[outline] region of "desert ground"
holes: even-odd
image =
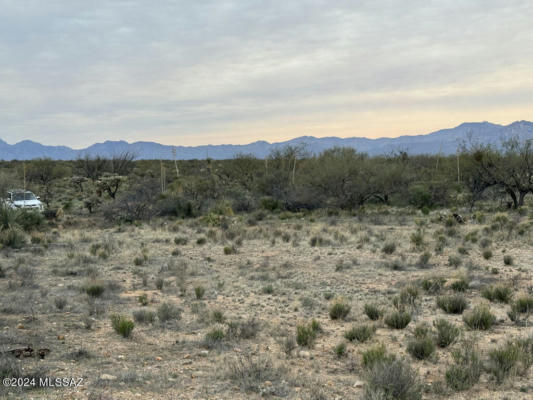
[[[411,368],[402,376],[392,375],[386,379],[410,386],[404,399],[531,399],[533,391],[533,330],[529,314],[533,293],[533,214],[525,207],[518,211],[459,211],[464,221],[457,221],[447,209],[425,214],[410,208],[372,207],[356,213],[271,213],[267,212],[189,219],[155,219],[145,224],[109,225],[94,218],[66,215],[53,222],[50,230],[32,234],[31,243],[20,249],[2,249],[0,257],[0,338],[2,375],[38,379],[45,377],[83,379],[79,387],[26,387],[1,387],[0,397],[8,399],[223,399],[285,398],[290,399],[389,399],[379,391],[379,374],[372,367],[372,353],[379,359],[396,360]],[[27,347],[47,350],[42,359],[39,355],[15,357],[9,350]],[[486,325],[472,321],[482,309],[484,304],[495,318]],[[459,361],[451,355],[459,350],[476,352],[474,359]],[[509,356],[502,348],[520,339],[521,349]],[[466,380],[464,373],[476,375],[474,369],[480,370],[467,387],[460,387]],[[451,324],[439,334],[436,321],[442,319]],[[454,366],[464,372],[455,383],[451,372]],[[453,313],[454,301],[465,304],[461,313]],[[452,303],[449,313],[444,311],[446,300]]]

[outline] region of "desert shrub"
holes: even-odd
[[[433,321],[433,325],[437,332],[436,338],[436,342],[439,347],[443,348],[447,347],[455,342],[458,337],[460,333],[460,329],[453,324],[443,318]]]
[[[101,297],[105,290],[105,287],[103,283],[94,281],[92,282],[87,282],[83,288],[83,289],[88,296],[92,297]]]
[[[306,324],[301,324],[297,325],[296,332],[296,341],[299,346],[304,346],[311,347],[315,339],[317,334],[321,329],[320,325],[313,319],[310,323]]]
[[[4,379],[5,378],[20,378],[23,374],[22,368],[19,361],[14,357],[10,354],[4,354],[6,353],[0,355],[0,378]]]
[[[458,292],[464,292],[468,289],[469,285],[469,280],[465,277],[461,277],[453,282],[450,286],[453,291]]]
[[[118,222],[132,223],[136,221],[148,220],[154,215],[156,211],[154,207],[156,194],[160,192],[158,180],[148,178],[140,181],[133,185],[126,191],[125,191],[113,201],[106,204],[103,208],[103,215],[106,220]]]
[[[141,304],[143,306],[147,306],[149,302],[148,297],[144,292],[143,294],[139,295],[137,299],[140,305]]]
[[[415,307],[417,298],[418,298],[419,294],[418,288],[413,285],[407,285],[401,289],[399,294],[392,299],[393,304],[398,310],[402,310],[406,306]]]
[[[67,303],[67,300],[63,297],[56,297],[54,303],[55,301],[55,305],[58,310],[63,310]]]
[[[199,285],[195,287],[194,290],[196,298],[196,299],[201,300],[203,297],[205,293],[205,289],[203,286]]]
[[[396,248],[396,244],[393,242],[386,242],[382,248],[382,252],[386,254],[392,254],[395,252]]]
[[[118,314],[113,314],[110,318],[113,329],[118,333],[125,338],[129,338],[134,328],[134,322],[125,316]]]
[[[11,226],[6,229],[0,231],[0,244],[7,247],[16,248],[14,249],[22,248],[26,243],[26,237],[22,231],[17,227],[15,226]]]
[[[196,244],[200,246],[205,244],[207,243],[207,239],[205,237],[201,237],[196,240]]]
[[[462,260],[460,256],[456,255],[450,255],[448,258],[448,264],[453,267],[457,268],[458,267],[462,264]]]
[[[160,322],[166,322],[172,320],[177,320],[181,319],[181,309],[174,305],[170,303],[163,303],[158,307],[157,311],[157,315]]]
[[[520,313],[533,313],[533,295],[522,295],[517,298],[512,305],[512,308],[516,311]]]
[[[334,347],[334,352],[338,358],[342,358],[346,353],[346,349],[347,349],[346,343],[342,342],[341,342]]]
[[[386,348],[384,344],[378,344],[361,353],[362,357],[362,366],[366,369],[371,369],[375,365],[382,362],[388,362],[394,360],[396,356],[387,353]]]
[[[349,330],[345,332],[344,337],[351,342],[353,341],[364,342],[370,339],[373,335],[376,329],[373,325],[353,325]]]
[[[446,279],[442,277],[429,277],[431,278],[426,278],[421,281],[421,285],[424,291],[425,291],[429,294],[435,294],[440,292],[443,288],[446,282]]]
[[[411,316],[408,312],[400,311],[393,311],[385,316],[384,321],[387,326],[394,329],[403,329],[409,324],[411,320]]]
[[[485,249],[489,247],[492,243],[490,239],[486,238],[482,238],[484,239],[481,239],[480,244],[479,242],[480,248]]]
[[[338,299],[333,303],[329,309],[329,314],[330,318],[334,320],[341,319],[345,319],[349,313],[351,309],[351,306],[346,303],[343,299]]]
[[[491,259],[493,255],[492,251],[489,249],[487,249],[482,252],[482,254],[483,258],[487,260]]]
[[[220,323],[221,324],[225,322],[225,318],[224,314],[222,310],[217,309],[212,311],[211,316],[212,321],[216,323]]]
[[[254,318],[250,318],[243,321],[237,322],[232,321],[228,323],[227,333],[227,337],[231,339],[251,339],[256,337],[260,329],[259,322]]]
[[[228,246],[224,247],[223,251],[225,255],[228,255],[237,254],[237,249],[233,244],[232,246]]]
[[[205,338],[205,342],[210,344],[214,344],[220,342],[225,338],[225,334],[223,329],[219,327],[213,327],[206,333]]]
[[[373,320],[377,320],[381,317],[383,313],[382,311],[377,305],[368,303],[364,305],[364,312],[368,317],[369,319]]]
[[[498,383],[502,383],[504,379],[511,375],[516,373],[517,366],[520,355],[520,348],[515,343],[509,342],[501,347],[490,351],[489,356],[488,370],[494,377]]]
[[[274,288],[272,284],[268,284],[270,285],[263,286],[261,290],[263,294],[273,294],[274,292]]]
[[[329,292],[324,292],[323,296],[325,300],[330,300],[336,295],[332,292],[331,292],[327,291]]]
[[[427,251],[425,252],[424,252],[420,255],[416,265],[417,265],[418,268],[422,268],[424,269],[430,267],[430,265],[431,253]]]
[[[133,311],[133,315],[135,322],[142,324],[150,324],[154,323],[156,314],[152,311],[147,309],[141,309]]]
[[[44,222],[44,216],[39,212],[34,211],[32,210],[24,209],[22,210],[18,210],[17,223],[24,231],[28,232],[38,228],[42,226]]]
[[[512,288],[509,286],[500,284],[486,287],[482,289],[481,294],[482,296],[492,302],[498,302],[507,303],[511,300],[512,294]]]
[[[433,353],[435,349],[435,344],[433,340],[430,336],[426,335],[422,337],[416,337],[412,339],[408,342],[407,349],[408,353],[415,358],[420,360],[429,358]]]
[[[488,372],[492,374],[498,384],[502,383],[506,379],[511,376],[518,375],[525,375],[533,363],[533,336],[531,337],[512,340],[500,347],[489,352],[489,360],[487,368]]]
[[[186,237],[175,237],[174,239],[174,243],[177,245],[186,245],[188,242],[188,238]]]
[[[445,375],[447,385],[454,390],[459,391],[468,390],[478,382],[483,369],[483,365],[480,359],[477,347],[474,342],[468,341],[464,343],[457,349],[452,352],[454,364],[447,369]]]
[[[468,313],[463,316],[463,319],[465,323],[469,328],[477,330],[486,330],[490,329],[496,320],[495,315],[491,313],[489,308],[485,305],[478,305],[472,310]]]
[[[396,271],[401,271],[405,270],[406,266],[404,262],[399,258],[396,259],[384,262],[383,265],[388,269]]]
[[[453,295],[439,296],[436,301],[437,306],[447,313],[452,314],[462,314],[464,310],[468,307],[468,303],[464,296],[460,294],[451,294]]]
[[[144,264],[145,262],[145,258],[140,256],[136,256],[133,261],[135,266],[140,266]]]
[[[226,360],[228,378],[235,382],[243,391],[259,393],[263,390],[265,382],[270,382],[271,390],[278,391],[282,394],[283,390],[279,382],[286,372],[283,368],[276,367],[268,356],[264,355],[260,355],[255,358],[248,354],[244,354],[232,359]]]
[[[422,399],[422,386],[416,373],[404,360],[394,360],[393,361],[381,362],[374,365],[366,374],[367,385],[363,399],[367,400],[379,398],[385,399],[406,400],[418,400]]]
[[[504,264],[509,266],[514,264],[514,260],[512,256],[510,255],[505,255],[503,258]]]
[[[416,248],[421,248],[423,245],[424,247],[424,233],[420,230],[418,230],[410,235],[410,240],[412,245]]]

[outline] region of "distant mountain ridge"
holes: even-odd
[[[521,139],[533,139],[533,122],[517,121],[505,126],[487,122],[471,123],[464,123],[454,128],[441,130],[423,135],[403,136],[392,138],[383,138],[373,139],[358,137],[347,138],[329,137],[318,138],[310,136],[304,136],[282,142],[274,143],[259,141],[243,145],[172,146],[151,142],[108,141],[94,144],[84,149],[74,149],[64,146],[49,146],[26,140],[11,145],[0,139],[0,160],[26,160],[45,157],[60,160],[70,160],[87,155],[109,157],[125,152],[133,153],[137,159],[174,159],[172,149],[176,149],[176,159],[204,159],[208,157],[215,159],[228,159],[240,154],[251,154],[259,158],[264,158],[274,149],[290,145],[299,145],[304,144],[307,151],[316,154],[334,147],[350,147],[370,155],[377,155],[400,151],[404,151],[411,155],[422,154],[453,154],[462,143],[472,141],[479,143],[499,145],[502,140],[517,137]]]

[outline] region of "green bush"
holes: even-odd
[[[155,320],[155,314],[153,311],[145,309],[138,309],[140,310],[133,311],[133,315],[134,319],[137,323],[144,324],[152,324]]]
[[[0,232],[0,244],[4,246],[9,247],[16,249],[21,248],[26,244],[26,237],[22,231],[16,226],[12,226],[5,229]]]
[[[437,331],[436,342],[439,347],[443,348],[447,347],[455,342],[458,337],[460,333],[460,329],[453,324],[444,319],[438,319],[433,322],[434,327]]]
[[[418,400],[422,399],[422,386],[419,378],[415,371],[404,360],[394,360],[375,364],[366,374],[367,385],[363,399],[366,400],[380,399],[409,400]]]
[[[430,278],[426,278],[421,281],[421,285],[424,291],[425,291],[429,294],[435,294],[440,292],[443,288],[446,282],[446,279],[442,277],[432,277]]]
[[[157,311],[157,315],[160,322],[166,322],[172,320],[177,320],[181,319],[181,309],[174,305],[170,303],[163,303],[158,307]]]
[[[383,313],[381,309],[376,305],[368,303],[364,305],[364,312],[368,317],[369,319],[373,320],[377,320],[381,317]]]
[[[505,255],[503,258],[504,264],[510,266],[514,264],[514,261],[512,256],[510,255]]]
[[[458,292],[465,292],[469,287],[469,281],[466,277],[461,277],[453,282],[450,286],[453,291]]]
[[[509,286],[500,284],[498,285],[490,286],[486,287],[481,291],[481,295],[485,298],[492,302],[496,302],[507,303],[511,300],[512,294],[512,288]]]
[[[316,333],[309,324],[298,324],[296,330],[296,341],[299,346],[311,347],[316,337]]]
[[[416,338],[414,338],[408,342],[407,350],[409,354],[415,358],[421,360],[429,358],[433,353],[435,349],[435,344],[432,338],[428,336]]]
[[[114,314],[110,316],[112,326],[114,330],[125,338],[130,337],[132,332],[134,328],[134,322],[125,316],[118,314]]]
[[[488,370],[494,377],[499,384],[509,376],[516,373],[517,366],[520,356],[521,348],[514,343],[509,342],[499,348],[489,351],[489,359]]]
[[[448,258],[448,264],[453,267],[457,268],[458,267],[462,264],[462,260],[460,256],[456,255],[450,255]]]
[[[342,342],[335,346],[334,351],[337,357],[339,358],[343,357],[346,353],[346,344],[343,342]]]
[[[396,249],[396,244],[393,242],[386,242],[382,248],[382,252],[389,255],[394,253]]]
[[[527,313],[525,314],[533,313],[533,295],[525,295],[518,297],[514,302],[512,306],[513,309],[520,313]]]
[[[436,301],[437,306],[447,313],[452,314],[462,314],[464,310],[468,307],[467,301],[463,295],[458,294],[449,295],[443,296],[438,297]]]
[[[388,362],[394,360],[395,356],[387,353],[386,349],[384,344],[378,344],[361,353],[362,357],[362,366],[366,369],[371,369],[375,365],[382,362]]]
[[[101,297],[105,290],[105,288],[103,284],[99,282],[89,282],[85,284],[84,289],[85,293],[91,297]]]
[[[360,325],[356,326],[352,326],[349,330],[345,332],[344,337],[351,342],[353,341],[364,342],[370,339],[373,335],[376,329],[373,325]]]
[[[469,328],[477,330],[486,330],[490,329],[496,320],[496,315],[492,314],[487,306],[483,305],[478,305],[470,312],[464,315],[463,319],[465,323]]]
[[[463,391],[469,389],[478,382],[483,369],[483,365],[480,359],[477,347],[474,342],[469,341],[462,344],[461,347],[452,352],[452,356],[455,364],[448,368],[445,374],[447,385],[454,390],[459,391]]]
[[[411,316],[409,313],[400,311],[395,311],[386,315],[384,319],[385,324],[391,328],[398,329],[403,329],[409,324],[411,320]]]
[[[188,238],[184,237],[175,237],[174,239],[174,243],[177,245],[186,245],[188,242]]]
[[[345,319],[349,313],[351,309],[351,306],[347,304],[344,300],[340,299],[336,301],[332,305],[329,310],[329,314],[330,318],[334,320],[341,319]]]
[[[194,290],[196,298],[196,299],[201,300],[203,297],[205,293],[205,289],[203,286],[199,285],[195,287]]]
[[[482,252],[482,254],[483,258],[487,260],[491,259],[493,255],[492,251],[489,249],[487,249]]]
[[[237,248],[233,245],[231,246],[225,246],[223,250],[225,255],[228,255],[237,254]]]

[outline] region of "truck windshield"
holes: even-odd
[[[13,193],[13,201],[14,201],[35,200],[36,198],[33,193],[29,192],[19,192],[17,193]]]

